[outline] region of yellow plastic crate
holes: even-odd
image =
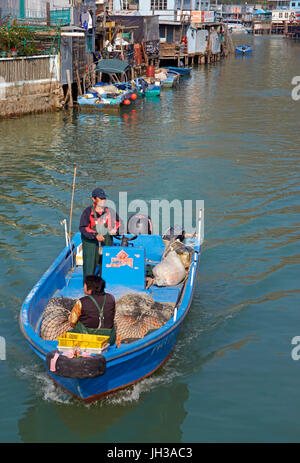
[[[89,348],[93,348],[100,349],[108,345],[109,336],[96,335],[76,333],[70,333],[68,332],[58,337],[59,344],[57,345],[60,347],[72,347]]]

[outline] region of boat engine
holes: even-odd
[[[179,225],[176,225],[172,226],[163,234],[162,239],[165,241],[172,241],[177,239],[181,241],[182,242],[185,238],[185,232],[182,227],[179,226]]]

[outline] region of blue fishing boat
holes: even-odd
[[[182,76],[187,76],[191,74],[192,68],[181,67],[165,66],[165,69],[170,69],[168,70],[174,71],[178,73]]]
[[[101,354],[93,354],[81,357],[80,353],[73,358],[62,351],[58,340],[46,340],[41,337],[41,328],[46,305],[54,298],[64,298],[77,299],[83,296],[83,280],[81,256],[81,235],[77,232],[26,297],[20,312],[20,328],[33,351],[42,361],[48,374],[56,384],[77,398],[87,403],[95,401],[108,394],[130,385],[152,374],[166,361],[174,348],[182,324],[189,310],[195,286],[201,248],[203,223],[200,210],[197,233],[180,241],[189,251],[190,258],[184,279],[178,284],[171,286],[162,286],[155,283],[147,287],[146,267],[156,265],[161,262],[167,247],[161,235],[143,234],[134,235],[129,234],[114,238],[113,246],[106,246],[103,254],[102,277],[106,282],[106,291],[114,295],[117,304],[121,294],[131,292],[149,297],[158,304],[166,304],[172,308],[171,315],[164,324],[145,333],[143,337],[136,339],[128,339],[123,342],[106,345]],[[98,365],[93,375],[83,373],[91,362]],[[67,372],[56,367],[59,360],[68,362]],[[76,371],[75,362],[85,362],[82,369]],[[170,240],[171,245],[180,240]],[[76,325],[72,335],[76,337]]]
[[[131,85],[120,87],[113,83],[109,84],[104,82],[98,82],[83,95],[77,97],[77,102],[81,110],[92,110],[115,109],[119,109],[125,105],[130,105],[131,101],[136,98],[131,96],[136,92],[129,86]],[[117,59],[103,59],[98,61],[96,67],[96,71],[100,73],[109,75],[111,82],[113,75],[119,80],[127,79],[127,74],[130,70],[130,66],[128,62]]]
[[[248,45],[239,45],[241,46],[237,46],[235,50],[236,52],[236,54],[241,54],[243,55],[252,53],[252,48]]]
[[[161,92],[161,82],[149,83],[144,79],[142,78],[136,78],[135,81],[135,85],[139,96],[144,97],[159,97]]]
[[[160,81],[162,82],[161,83],[162,87],[166,88],[170,88],[175,86],[179,83],[180,79],[180,75],[178,72],[168,69],[167,75],[165,79]]]
[[[107,86],[96,84],[91,91],[77,97],[77,101],[79,106],[81,110],[101,110],[105,108],[112,109],[118,109],[123,106],[131,103],[132,96],[135,92],[131,89],[127,88],[122,89],[115,86],[116,85]],[[106,93],[105,89],[101,94],[100,89],[104,89],[107,87],[111,87],[117,90],[112,92],[108,91]]]

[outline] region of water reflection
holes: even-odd
[[[215,65],[195,68],[190,79],[184,80],[180,88],[162,93],[161,99],[137,101],[120,114],[61,112],[0,121],[0,193],[1,305],[1,331],[16,353],[27,353],[8,358],[8,384],[13,385],[11,400],[18,396],[18,391],[29,387],[30,400],[24,404],[25,412],[18,426],[24,441],[87,440],[134,440],[134,431],[138,439],[180,441],[186,421],[187,404],[197,412],[200,399],[189,388],[193,376],[198,384],[203,385],[205,363],[217,358],[220,367],[226,362],[235,371],[229,352],[233,349],[243,365],[249,345],[258,352],[264,340],[272,336],[276,351],[283,352],[286,341],[297,325],[299,301],[299,197],[300,191],[299,132],[299,104],[290,98],[292,76],[300,74],[299,43],[280,38],[246,37],[255,50],[250,59],[238,59],[234,55]],[[77,231],[81,210],[89,204],[91,191],[97,184],[108,191],[111,199],[117,201],[119,191],[128,191],[128,201],[139,198],[148,202],[152,199],[203,199],[205,203],[205,238],[198,281],[189,315],[185,320],[176,349],[167,363],[154,377],[153,386],[133,390],[132,402],[108,402],[90,409],[91,423],[85,424],[89,416],[85,408],[67,400],[59,404],[56,392],[47,386],[45,395],[32,379],[15,377],[14,372],[30,365],[34,356],[26,345],[17,325],[20,306],[24,298],[64,245],[64,233],[59,221],[69,217],[74,165],[77,173],[73,217],[73,232]],[[272,389],[280,396],[290,397],[278,388],[281,369],[273,368]],[[199,430],[199,419],[189,430],[189,437],[205,436],[205,426]],[[0,405],[4,418],[8,413],[8,397],[4,394]],[[234,378],[223,367],[222,376],[230,385]],[[255,377],[257,366],[250,364],[247,380]],[[213,403],[202,401],[201,405],[210,415]],[[258,365],[264,370],[266,361],[264,355],[258,355]],[[255,337],[249,335],[249,325],[253,326]],[[224,420],[224,428],[231,421],[228,415]],[[21,418],[16,411],[14,418],[16,422]],[[232,410],[235,406],[235,397],[232,397]],[[222,388],[222,380],[214,385]],[[203,398],[210,395],[204,389]]]
[[[23,443],[36,442],[112,442],[116,443],[133,442],[167,442],[171,434],[174,442],[181,442],[181,426],[186,416],[184,404],[188,397],[187,385],[180,383],[163,386],[159,380],[154,389],[153,379],[143,381],[125,391],[117,393],[99,402],[87,406],[76,401],[69,401],[65,398],[66,403],[60,403],[52,399],[50,403],[44,402],[27,402],[27,410],[24,416],[18,422],[19,435]],[[143,426],[139,428],[135,423],[139,421],[143,422]]]

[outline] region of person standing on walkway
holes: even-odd
[[[83,212],[81,216],[79,230],[81,234],[83,254],[83,277],[94,274],[98,263],[100,266],[100,270],[99,274],[101,277],[102,258],[103,246],[109,246],[113,244],[113,240],[112,235],[117,234],[121,224],[119,217],[115,211],[105,206],[107,196],[102,188],[95,188],[92,193],[92,206],[87,207]]]

